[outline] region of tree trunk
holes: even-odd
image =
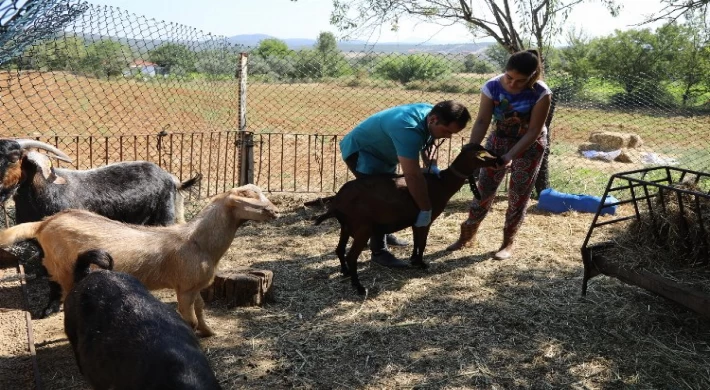
[[[243,267],[235,269],[218,271],[215,276],[213,284],[201,291],[202,298],[207,303],[219,300],[224,300],[228,307],[261,306],[264,302],[273,302],[273,272],[268,270],[261,270]]]

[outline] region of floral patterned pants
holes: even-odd
[[[547,144],[546,135],[542,134],[523,154],[512,160],[508,192],[508,207],[506,213],[504,228],[504,237],[513,238],[524,220],[531,195]],[[489,211],[493,203],[498,187],[505,177],[506,169],[481,168],[478,179],[478,186],[481,197],[480,201],[474,199],[469,210],[469,217],[464,223],[472,228],[477,228]],[[516,143],[518,139],[499,137],[492,133],[485,146],[496,155],[502,155],[508,152]]]

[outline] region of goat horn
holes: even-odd
[[[53,146],[43,142],[34,140],[26,139],[16,139],[15,141],[19,144],[22,149],[32,148],[36,148],[45,150],[54,154],[50,156],[66,162],[72,162],[71,158],[60,150]]]

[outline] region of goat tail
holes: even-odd
[[[0,245],[4,246],[12,244],[16,242],[35,238],[42,223],[42,221],[38,221],[36,222],[29,222],[20,224],[0,231]]]
[[[325,213],[317,217],[314,223],[315,225],[319,225],[324,221],[328,219],[333,218],[336,216],[335,210],[331,209],[332,210],[329,210]]]
[[[178,184],[177,188],[179,189],[177,190],[186,190],[193,186],[199,182],[200,182],[202,178],[202,174],[201,173],[197,173],[194,177],[187,180]]]
[[[81,253],[78,255],[74,270],[74,282],[77,283],[90,273],[90,265],[94,264],[103,269],[108,270],[113,270],[114,263],[113,259],[109,253],[102,249],[92,249]]]

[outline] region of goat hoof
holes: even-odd
[[[366,295],[367,291],[367,289],[362,286],[358,286],[356,287],[357,289],[358,295]]]
[[[49,303],[51,304],[41,311],[41,317],[39,318],[47,318],[52,315],[59,312],[60,310],[60,304],[58,303]]]
[[[428,264],[420,260],[418,261],[414,261],[412,262],[412,266],[424,270],[429,268]]]

